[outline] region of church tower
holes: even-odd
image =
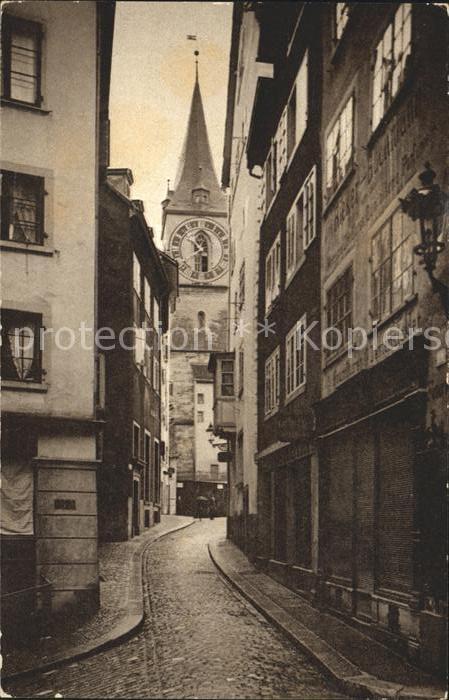
[[[175,469],[177,481],[177,513],[182,514],[195,514],[199,496],[215,496],[219,514],[225,515],[226,491],[226,464],[218,463],[217,448],[212,446],[207,428],[212,423],[213,395],[212,378],[207,369],[210,351],[226,350],[229,265],[229,239],[227,227],[227,198],[220,188],[213,164],[196,65],[196,75],[187,129],[173,189],[168,188],[167,197],[163,202],[162,239],[166,252],[177,261],[179,268],[179,298],[171,320],[170,369],[170,466]]]

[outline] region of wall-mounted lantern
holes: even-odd
[[[421,241],[414,248],[414,253],[422,258],[421,262],[429,277],[434,292],[439,294],[447,318],[449,318],[449,287],[441,281],[435,278],[434,274],[439,254],[445,249],[445,244],[442,239],[444,234],[443,223],[445,219],[443,215],[449,201],[449,195],[442,191],[439,185],[434,183],[436,173],[431,169],[430,162],[425,162],[425,169],[419,176],[421,187],[412,189],[404,199],[400,199],[402,211],[414,221],[419,220]]]

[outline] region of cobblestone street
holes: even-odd
[[[53,670],[7,684],[5,689],[14,697],[54,697],[56,693],[69,698],[160,698],[338,698],[343,696],[335,692],[315,667],[261,616],[225,583],[210,560],[207,548],[208,540],[224,537],[225,519],[205,520],[156,542],[148,551],[145,565],[146,575],[146,619],[142,632],[114,648]]]

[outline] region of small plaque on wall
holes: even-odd
[[[76,510],[76,501],[73,499],[55,499],[54,501],[54,505],[55,509],[64,510]]]

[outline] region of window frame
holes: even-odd
[[[46,239],[45,228],[45,177],[22,172],[0,169],[1,179],[1,241],[6,242],[13,243],[20,246],[39,246],[43,247]],[[34,184],[36,197],[36,213],[35,240],[20,240],[9,236],[10,230],[12,225],[14,231],[14,223],[11,221],[13,204],[15,200],[15,185],[17,180],[27,181]]]
[[[307,347],[305,339],[299,332],[307,327],[307,319],[305,313],[301,318],[295,322],[285,337],[285,403],[287,403],[304,391],[307,381]],[[293,338],[293,366],[290,372],[289,361],[291,358],[289,344]],[[298,348],[298,340],[301,336],[302,361],[298,364],[298,354],[300,351]],[[300,371],[300,375],[303,379],[296,385],[296,379],[299,367],[302,367],[302,374]],[[289,389],[289,378],[293,376],[293,381],[292,388]]]
[[[152,382],[153,390],[158,394],[160,394],[160,364],[159,359],[156,355],[156,352],[153,351],[153,373]]]
[[[244,306],[245,302],[245,260],[243,260],[239,270],[239,277],[238,300],[238,310],[240,314]]]
[[[144,486],[143,490],[144,494],[144,502],[149,504],[151,495],[150,491],[151,483],[151,456],[152,452],[151,443],[151,433],[145,427],[144,432],[144,449],[143,460],[145,464],[144,471]]]
[[[375,133],[386,118],[397,96],[407,81],[409,66],[413,50],[413,3],[400,3],[385,28],[373,52],[371,91],[371,134]],[[408,19],[408,41],[406,45],[409,51],[404,52],[403,46],[400,54],[396,57],[395,44],[399,35],[396,31],[396,20],[400,12],[402,15],[402,19],[400,37],[403,44],[405,23]],[[387,82],[384,78],[384,64],[385,58],[389,53],[391,56]],[[394,91],[394,75],[397,68],[402,62],[403,64],[397,80],[396,88]],[[384,54],[384,46],[388,33],[390,33],[390,51]],[[381,65],[377,71],[379,50],[383,51]],[[377,114],[376,107],[380,101],[382,105],[382,111]],[[378,88],[376,88],[377,77],[380,72]],[[389,86],[388,94],[385,91],[385,85]],[[408,13],[404,15],[406,7]]]
[[[132,444],[132,455],[133,459],[139,461],[142,455],[141,453],[142,449],[141,440],[141,426],[137,422],[133,420]],[[137,440],[138,440],[137,451],[136,453],[136,434],[138,435]]]
[[[351,10],[351,3],[336,2],[333,7],[333,40],[336,45],[341,41],[343,37],[350,18]],[[338,11],[341,10],[341,17],[346,13],[346,18],[343,23],[341,21],[339,24]]]
[[[301,60],[290,95],[287,101],[286,136],[287,170],[290,165],[306,133],[309,122],[309,49],[306,48]],[[295,104],[295,112],[293,124],[294,128],[294,135],[292,144],[290,131],[292,119],[289,115],[289,108],[294,98]],[[298,131],[299,123],[299,113],[298,111],[302,104],[301,97],[305,96],[305,108],[302,121],[302,129]],[[304,75],[304,86],[301,85],[301,79]]]
[[[279,410],[280,402],[280,345],[278,345],[265,361],[264,370],[264,417],[265,419],[270,417]]]
[[[354,90],[352,90],[341,104],[335,116],[330,122],[326,133],[325,146],[324,191],[324,198],[325,204],[329,204],[332,199],[353,169],[355,149],[355,120],[356,112],[355,107],[356,103]],[[350,113],[351,115],[351,135],[349,155],[343,167],[341,167],[343,150],[341,146],[342,136],[345,132],[342,125],[344,120],[346,120],[346,112],[351,105]],[[332,181],[329,185],[330,178],[329,173],[329,164],[332,163],[332,171],[337,160],[336,174],[332,173]],[[338,151],[333,147],[331,141],[332,137],[336,146],[338,142]],[[338,169],[341,168],[341,175],[338,177]],[[336,136],[333,135],[335,131]]]
[[[275,238],[269,250],[265,259],[265,282],[264,286],[265,290],[265,313],[267,314],[271,309],[274,303],[281,293],[281,233],[279,232]],[[270,283],[268,286],[268,280]]]
[[[40,334],[43,327],[43,318],[42,314],[33,312],[7,308],[3,308],[2,311],[2,382],[11,382],[18,384],[34,386],[42,383],[44,374],[42,363],[43,354]],[[15,355],[11,346],[9,329],[14,325],[19,326],[23,329],[34,327],[33,352],[29,369],[31,376],[20,376],[19,371],[14,362]],[[8,363],[10,366],[11,370],[15,370],[16,377],[8,371]],[[9,348],[10,357],[5,356]]]
[[[328,349],[326,351],[328,358],[333,358],[346,349],[348,341],[348,337],[345,338],[344,331],[350,329],[353,323],[354,303],[354,282],[353,263],[351,262],[335,279],[326,291],[326,305],[325,307],[327,328],[335,328],[342,334],[343,342],[340,348]],[[344,300],[346,292],[349,303],[347,310],[341,314],[339,310],[342,304],[344,309]],[[344,284],[346,280],[350,283],[343,289],[343,293],[337,294],[338,290],[338,286]],[[333,309],[337,308],[337,314],[333,317]],[[334,295],[336,299],[330,299]]]
[[[412,221],[397,207],[376,231],[371,239],[370,274],[370,301],[373,326],[387,319],[412,298],[415,292],[414,272],[415,272],[413,249],[413,241],[415,234]],[[389,230],[388,235],[389,240],[388,247],[388,254],[375,269],[375,262],[374,246],[376,239],[381,237],[387,226]],[[403,248],[408,251],[409,263],[405,269],[401,268],[400,274],[395,276],[394,269],[394,257],[398,252],[402,253]],[[389,268],[389,275],[387,284],[382,286],[378,294],[374,294],[375,286],[375,275],[387,264]],[[402,235],[399,245],[395,245],[393,224],[396,216],[401,222]],[[401,279],[401,300],[394,304],[394,282]],[[379,310],[379,303],[383,308],[382,293],[386,290],[389,296],[389,305],[386,311]],[[402,283],[408,271],[410,276],[410,292],[406,294]],[[407,236],[403,235],[404,230],[408,231]],[[382,274],[380,278],[382,283]]]
[[[235,378],[235,364],[234,359],[221,359],[220,362],[220,397],[231,398],[235,396],[235,388],[234,384]],[[224,375],[232,375],[232,382],[230,381],[224,382]],[[225,371],[224,363],[228,363],[232,364],[232,368]],[[224,387],[231,387],[230,393],[223,391]]]
[[[41,108],[43,102],[42,89],[43,37],[43,30],[42,25],[38,22],[24,18],[5,12],[3,15],[2,32],[2,58],[1,97],[9,102],[30,107]],[[22,100],[11,96],[12,56],[12,35],[14,31],[33,36],[36,43],[36,66],[37,74],[32,76],[35,80],[35,93],[36,97],[34,101]]]
[[[316,185],[317,179],[317,168],[315,164],[306,177],[287,216],[286,223],[286,285],[292,280],[298,270],[301,266],[305,259],[305,253],[315,239],[316,235],[317,203],[317,189]],[[310,184],[312,184],[313,190],[312,223],[313,234],[305,243],[306,235],[305,218],[303,215],[301,229],[299,232],[300,223],[298,213],[299,204],[301,200],[310,201],[305,199],[305,194]],[[301,242],[301,254],[298,256],[298,243]],[[289,263],[289,259],[293,258],[293,262]],[[304,213],[304,204],[302,210]]]

